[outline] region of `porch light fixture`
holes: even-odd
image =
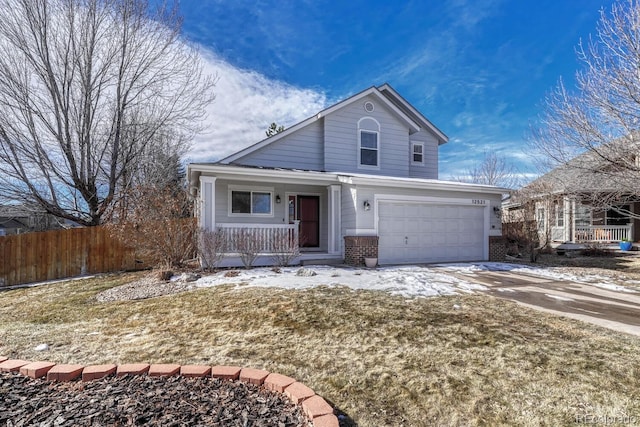
[[[370,207],[370,202],[367,200],[365,200],[363,206],[365,211],[369,211],[371,206]]]
[[[276,195],[275,201],[278,205],[279,204],[281,203],[281,199],[279,195]]]

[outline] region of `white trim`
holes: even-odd
[[[201,228],[207,229],[207,217],[205,216],[206,210],[206,206],[207,200],[205,200],[205,196],[206,192],[205,189],[208,184],[212,185],[211,186],[211,215],[210,219],[211,221],[211,225],[210,229],[215,229],[215,187],[216,177],[206,176],[199,176],[200,187],[199,194],[199,199],[200,204],[199,208],[200,214],[199,223]]]
[[[365,101],[363,105],[364,110],[368,113],[371,113],[375,111],[375,105],[373,102],[369,101]],[[369,110],[368,105],[372,106],[371,107]],[[640,166],[640,162],[638,162],[639,164]]]
[[[386,91],[392,96],[399,102],[401,103],[404,108],[410,112],[417,118],[422,122],[423,127],[427,128],[437,136],[439,140],[437,145],[441,145],[448,142],[449,137],[439,129],[429,120],[421,113],[417,110],[410,104],[397,92],[388,84],[386,83],[377,88],[382,92]]]
[[[380,135],[380,131],[374,131],[363,129],[358,128],[358,134],[357,167],[358,169],[379,170],[381,165]],[[363,149],[373,151],[375,150],[376,154],[376,165],[372,165],[362,164],[361,155]],[[362,139],[361,137],[363,132],[376,135],[376,148],[362,147]]]
[[[420,166],[424,166],[425,164],[425,155],[424,146],[425,146],[424,142],[416,141],[411,141],[410,146],[411,146],[410,157],[410,161],[412,165]],[[415,154],[420,154],[423,161],[417,162],[414,159]],[[415,151],[415,147],[417,146],[421,147],[421,153],[416,153]]]
[[[358,169],[380,170],[381,164],[381,142],[380,138],[381,132],[381,126],[378,120],[370,116],[364,116],[359,119],[357,123],[357,163],[356,165]],[[363,149],[373,151],[374,149],[367,147],[362,148],[362,133],[364,132],[376,135],[376,165],[366,165],[362,164],[361,155]],[[378,130],[374,130],[361,128],[361,123],[365,120],[370,120],[374,122]]]
[[[328,213],[328,234],[327,249],[330,254],[339,254],[340,252],[341,209],[341,185],[330,185],[327,187],[328,195],[327,211]]]
[[[214,173],[218,179],[243,180],[253,183],[258,182],[327,185],[334,183],[342,183],[350,185],[370,185],[380,187],[391,187],[456,191],[478,193],[499,194],[508,193],[508,189],[492,186],[435,180],[435,179],[408,178],[385,176],[378,176],[345,172],[325,172],[252,168],[231,165],[209,164],[189,164],[189,171],[194,180],[198,177],[197,173]]]
[[[510,191],[509,189],[493,186],[436,180],[434,179],[409,178],[386,176],[381,176],[336,172],[339,181],[345,184],[352,185],[366,185],[386,187],[413,188],[420,189],[442,190],[466,192],[497,194],[501,195]]]
[[[377,234],[377,229],[373,228],[357,228],[355,229],[346,229],[345,231],[345,235],[348,236],[376,236]]]
[[[274,187],[246,186],[233,184],[229,184],[227,189],[228,197],[228,217],[251,217],[274,218]],[[251,199],[250,209],[253,211],[253,193],[269,193],[270,197],[270,213],[232,213],[232,191],[243,192],[249,192]]]

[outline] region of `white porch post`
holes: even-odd
[[[576,202],[575,198],[570,199],[571,213],[570,221],[571,231],[571,241],[575,242],[576,240]]]
[[[209,230],[215,230],[215,185],[216,177],[206,176],[200,175],[200,214],[199,223],[200,227]]]
[[[340,220],[341,216],[341,185],[330,185],[327,187],[328,195],[328,252],[331,254],[336,254],[340,253],[340,238],[341,224]]]

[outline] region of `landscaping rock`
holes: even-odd
[[[181,282],[188,283],[197,281],[201,276],[199,274],[193,273],[183,273],[179,276],[178,280]]]
[[[316,272],[310,269],[305,268],[301,268],[297,270],[296,275],[296,276],[307,277],[316,276],[317,274]]]
[[[34,348],[34,351],[42,352],[43,351],[48,351],[49,349],[49,345],[45,343],[41,344],[40,344]]]
[[[164,282],[160,280],[152,274],[134,282],[108,289],[96,295],[96,299],[100,302],[131,300],[143,299],[150,298],[177,293],[193,289],[196,285],[182,281],[176,281]]]

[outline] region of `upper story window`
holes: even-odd
[[[364,117],[358,121],[358,168],[380,169],[380,126],[376,119],[369,117]]]
[[[425,144],[421,143],[412,142],[411,145],[411,162],[412,164],[423,165],[424,163],[424,145]]]
[[[273,191],[266,189],[253,189],[229,188],[229,214],[236,216],[256,215],[269,216],[273,215],[272,207]]]

